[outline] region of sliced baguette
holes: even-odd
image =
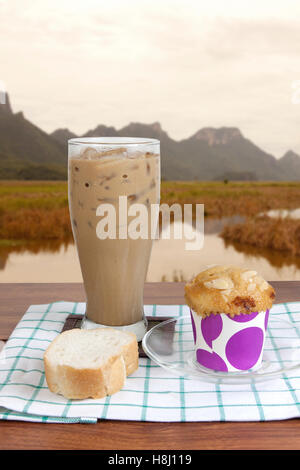
[[[119,391],[124,385],[126,377],[135,371],[138,366],[138,347],[136,336],[131,333],[111,328],[97,328],[88,330],[74,329],[63,332],[54,339],[45,352],[44,357],[44,363],[46,379],[49,389],[53,392],[70,399],[101,398]]]

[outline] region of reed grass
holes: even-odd
[[[269,249],[288,253],[294,256],[300,256],[300,220],[297,220],[286,217],[287,218],[272,218],[265,216],[250,218],[245,221],[245,222],[225,227],[220,235],[227,241],[235,242],[241,244],[254,246],[260,249]]]
[[[288,235],[288,230],[282,227],[282,222],[264,221],[255,217],[262,212],[272,209],[294,209],[300,207],[300,183],[294,182],[281,183],[273,182],[177,182],[163,181],[161,188],[161,203],[171,204],[175,203],[186,204],[204,203],[206,216],[219,218],[238,214],[249,218],[244,226],[227,227],[222,235],[226,240],[235,239],[243,243],[248,243],[258,246],[262,244],[278,250],[284,249],[294,253],[298,253],[295,238],[298,233],[292,222],[288,222],[293,234]],[[67,182],[10,181],[0,181],[0,239],[7,243],[19,240],[73,240],[68,208]]]
[[[0,238],[7,240],[9,239],[20,240],[43,240],[47,239],[58,240],[67,240],[72,236],[68,211],[65,207],[58,209],[47,210],[41,209],[21,209],[17,211],[10,211],[0,215]]]
[[[294,182],[230,182],[227,184],[219,182],[163,182],[162,186],[161,195],[162,202],[166,202],[170,204],[177,202],[182,204],[189,203],[193,204],[197,203],[204,203],[205,209],[205,215],[218,218],[226,216],[240,215],[245,216],[253,216],[271,209],[294,209],[300,207],[300,183]]]

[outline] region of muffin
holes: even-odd
[[[261,364],[266,331],[267,327],[269,312],[275,298],[275,292],[272,286],[254,271],[234,266],[215,266],[201,272],[185,286],[185,298],[190,309],[196,353],[196,358],[199,364],[209,369],[225,372],[235,372],[258,368]]]

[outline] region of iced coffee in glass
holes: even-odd
[[[158,140],[137,138],[104,138],[79,138],[68,140],[69,153],[68,172],[69,206],[72,228],[80,262],[86,295],[86,310],[84,327],[89,328],[103,326],[126,329],[135,333],[140,341],[146,331],[146,321],[143,308],[143,292],[153,241],[153,227],[157,225],[157,211],[152,211],[150,207],[158,206],[160,199],[160,144]],[[144,217],[142,230],[138,227],[140,214]]]

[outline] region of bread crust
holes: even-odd
[[[132,340],[129,344],[125,345],[122,349],[122,355],[124,359],[126,371],[127,376],[132,374],[138,367],[138,360],[139,356],[138,345],[136,338],[134,334],[130,332],[131,337],[132,335]]]
[[[59,394],[69,399],[102,398],[108,395],[112,395],[121,389],[124,385],[126,377],[135,371],[138,367],[138,348],[136,336],[132,334],[132,340],[123,346],[120,353],[110,356],[106,362],[99,367],[91,368],[78,368],[65,364],[54,365],[51,360],[51,352],[61,335],[70,334],[71,330],[62,333],[54,339],[45,352],[44,357],[44,365],[47,384],[51,392]]]

